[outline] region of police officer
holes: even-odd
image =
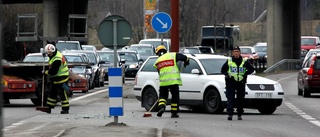
[[[69,112],[69,102],[67,94],[63,87],[63,84],[67,84],[67,83],[69,79],[69,71],[66,60],[62,54],[58,51],[57,50],[53,43],[50,43],[46,45],[44,50],[47,55],[48,53],[49,59],[49,69],[44,72],[45,74],[50,76],[51,84],[51,86],[47,100],[47,106],[50,108],[44,112],[46,112],[50,114],[52,109],[54,108],[57,102],[57,95],[59,95],[61,100],[62,111],[59,113],[64,114],[68,114]]]
[[[242,58],[241,53],[239,46],[234,46],[232,50],[232,57],[227,60],[223,65],[221,69],[221,73],[225,75],[226,88],[227,106],[228,120],[232,120],[234,103],[235,103],[235,94],[237,94],[237,110],[238,120],[242,120],[243,108],[244,99],[245,95],[245,86],[247,78],[248,75],[254,72],[254,68],[253,67],[247,60],[247,59]]]
[[[180,97],[179,96],[179,86],[182,86],[182,82],[180,76],[179,67],[178,69],[177,62],[180,61],[184,61],[184,67],[188,65],[189,61],[188,57],[180,53],[171,52],[169,53],[163,45],[159,45],[156,49],[156,53],[159,57],[155,63],[154,66],[158,71],[159,75],[160,86],[159,105],[160,109],[157,114],[158,118],[159,116],[160,118],[165,111],[165,109],[167,102],[169,91],[169,89],[172,96],[171,103],[171,118],[178,118],[179,104]]]

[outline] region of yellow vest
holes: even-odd
[[[228,69],[228,72],[229,76],[233,76],[236,82],[237,81],[242,81],[243,79],[243,77],[246,71],[246,68],[243,67],[244,63],[245,63],[246,59],[242,59],[242,63],[240,64],[239,69],[235,62],[234,63],[230,57],[228,60],[229,71]]]
[[[57,73],[58,74],[56,74],[50,77],[66,76],[69,76],[69,71],[66,60],[65,59],[59,51],[57,51],[56,55],[52,58],[49,60],[49,65],[50,67],[53,63],[53,62],[57,60],[61,60],[61,64]]]
[[[179,84],[177,85],[182,86],[182,83],[179,70],[176,61],[176,53],[166,53],[158,58],[154,65],[155,68],[159,70],[159,74],[160,86],[165,86]]]

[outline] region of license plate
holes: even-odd
[[[272,93],[257,93],[255,94],[256,98],[272,98]]]

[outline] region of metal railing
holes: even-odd
[[[302,60],[300,59],[284,59],[280,61],[269,67],[264,71],[262,72],[267,73],[278,72],[282,71],[297,70],[301,69],[302,65]]]

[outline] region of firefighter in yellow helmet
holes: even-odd
[[[171,118],[178,118],[179,104],[180,97],[179,96],[179,88],[182,84],[179,69],[177,65],[178,60],[179,61],[183,61],[185,66],[189,65],[189,61],[188,57],[180,53],[171,52],[167,52],[167,50],[163,45],[159,45],[156,49],[156,53],[159,57],[155,63],[154,66],[158,71],[159,74],[160,88],[159,100],[158,105],[160,109],[159,110],[157,114],[158,117],[161,117],[165,110],[167,103],[169,89],[172,96],[171,103]]]
[[[247,80],[247,76],[252,73],[254,72],[254,70],[253,66],[249,63],[247,59],[242,58],[241,53],[239,46],[234,46],[232,50],[232,57],[227,60],[223,65],[221,69],[221,73],[225,75],[226,90],[227,104],[227,111],[228,115],[227,120],[232,120],[233,113],[234,109],[233,110],[234,105],[236,102],[234,101],[237,101],[237,109],[238,120],[242,120],[242,115],[244,111],[243,109],[245,93],[245,85]],[[237,100],[235,98],[235,94],[237,94]]]
[[[45,52],[49,57],[49,70],[47,70],[43,73],[50,76],[51,84],[51,86],[47,100],[47,106],[50,108],[44,112],[46,112],[50,114],[52,109],[56,106],[57,102],[57,97],[59,94],[61,101],[61,105],[62,109],[61,114],[68,114],[69,112],[69,102],[67,94],[67,91],[64,90],[63,85],[64,84],[68,84],[69,76],[69,70],[67,64],[67,62],[63,55],[58,51],[57,50],[55,46],[55,45],[54,41],[53,43],[49,43],[45,46],[44,50]]]

